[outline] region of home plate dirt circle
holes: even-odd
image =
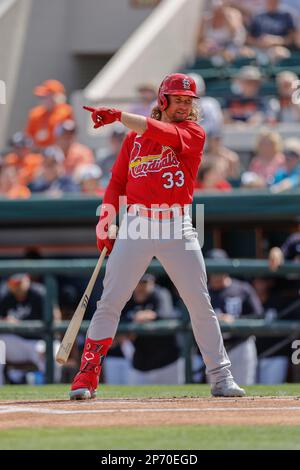
[[[240,425],[285,424],[300,425],[300,397],[255,397],[233,398],[202,398],[158,399],[103,399],[99,398],[91,401],[45,400],[37,401],[0,401],[0,429],[35,426],[58,427],[62,426],[89,427],[136,426],[150,426],[183,424]]]

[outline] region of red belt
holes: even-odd
[[[142,217],[145,217],[156,220],[163,220],[172,219],[177,217],[182,216],[185,214],[184,207],[174,207],[173,209],[165,210],[153,209],[142,207],[132,205],[128,207],[128,213],[131,214],[138,215]]]

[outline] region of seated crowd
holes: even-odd
[[[202,57],[211,58],[214,65],[219,66],[226,62],[231,62],[238,58],[254,58],[260,64],[272,63],[290,56],[290,49],[300,47],[300,11],[299,2],[291,0],[214,0],[206,2],[206,11],[200,26],[198,41],[198,55]]]
[[[285,138],[278,131],[278,124],[291,124],[293,129],[300,123],[300,103],[298,75],[291,71],[281,71],[275,76],[276,92],[271,96],[263,94],[261,90],[266,79],[258,67],[251,65],[247,65],[240,68],[230,81],[228,94],[220,100],[207,95],[205,82],[200,74],[194,72],[190,74],[195,80],[200,98],[200,123],[206,131],[206,144],[195,187],[195,193],[207,191],[231,191],[233,187],[260,189],[265,188],[273,192],[280,192],[299,187],[300,179],[300,138],[297,132],[291,137]],[[77,127],[71,106],[67,104],[63,86],[57,80],[48,80],[34,90],[41,103],[30,111],[25,129],[16,133],[9,139],[7,148],[0,153],[0,196],[11,199],[28,198],[35,194],[41,194],[51,197],[58,197],[66,193],[75,193],[84,196],[102,196],[109,181],[112,167],[121,148],[127,129],[120,123],[113,125],[105,147],[93,149],[79,142],[77,136]],[[247,133],[251,128],[255,129],[256,143],[247,153],[228,147],[224,142],[228,128],[235,129],[238,134]],[[155,103],[155,88],[149,82],[138,87],[139,101],[130,107],[130,111],[150,115]]]

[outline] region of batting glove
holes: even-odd
[[[107,254],[108,256],[111,252],[113,248],[117,234],[117,226],[113,224],[108,227],[108,223],[104,225],[103,219],[100,215],[99,221],[96,227],[97,246],[101,253],[104,247],[108,248],[107,249]]]
[[[112,123],[116,121],[120,121],[122,112],[119,110],[112,108],[100,107],[102,108],[94,108],[86,106],[83,106],[84,109],[91,112],[91,117],[94,123],[94,128],[96,129],[105,125]]]

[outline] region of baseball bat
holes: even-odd
[[[85,291],[77,308],[69,324],[60,346],[58,351],[56,355],[56,362],[60,364],[65,364],[67,361],[72,348],[75,341],[83,319],[90,297],[92,291],[107,252],[107,248],[105,246],[102,251],[90,280]]]

